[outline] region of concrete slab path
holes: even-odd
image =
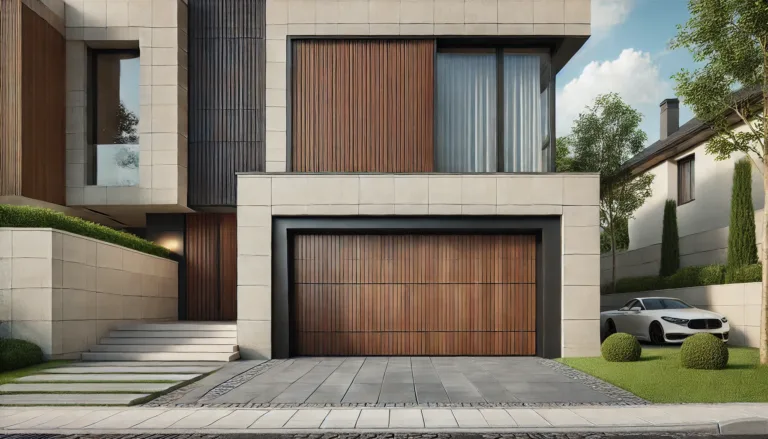
[[[201,408],[191,409],[128,407],[124,408],[10,407],[0,408],[0,433],[55,433],[59,434],[90,433],[157,433],[216,433],[269,432],[273,433],[346,431],[355,432],[382,431],[478,432],[482,431],[531,432],[623,431],[640,432],[663,431],[690,431],[714,433],[724,432],[726,425],[730,432],[745,432],[739,426],[759,432],[768,428],[768,404],[746,404],[733,404],[629,406],[582,406],[570,408],[465,408],[443,409],[400,408],[386,409],[375,408],[285,409],[221,409]]]

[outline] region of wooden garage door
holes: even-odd
[[[519,235],[486,236],[396,235],[301,235],[295,237],[293,312],[293,355],[536,355],[535,237]]]

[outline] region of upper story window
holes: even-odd
[[[300,39],[292,42],[292,78],[289,88],[288,133],[290,171],[298,172],[546,172],[552,169],[552,130],[553,77],[548,50],[514,50],[507,48],[442,48],[440,40],[426,39],[395,39],[345,40]]]
[[[92,50],[89,54],[89,140],[89,168],[88,183],[103,186],[133,186],[139,183],[139,50]]]
[[[678,168],[678,206],[692,201],[695,199],[695,156],[691,155],[682,159],[677,162]]]
[[[438,172],[542,172],[550,169],[547,151],[550,147],[550,134],[549,111],[551,72],[549,57],[547,53],[522,52],[500,49],[490,50],[442,50],[437,53],[437,124],[436,155]]]

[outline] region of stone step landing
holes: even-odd
[[[158,323],[133,323],[120,326],[114,330],[96,346],[91,347],[90,352],[82,353],[82,360],[87,361],[203,361],[225,362],[237,360],[240,356],[237,344],[237,329],[235,323],[221,322],[162,322]]]

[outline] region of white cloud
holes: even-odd
[[[624,22],[626,20],[634,6],[635,0],[592,0],[591,8],[592,26],[595,31],[605,31]]]
[[[653,60],[650,54],[629,48],[622,51],[617,59],[605,61],[594,61],[585,66],[581,74],[563,86],[557,93],[557,135],[562,136],[570,133],[573,122],[586,107],[592,104],[598,95],[613,92],[618,93],[626,103],[646,114],[644,128],[649,126],[651,112],[658,112],[658,105],[671,90],[670,84],[661,78],[659,67]],[[650,139],[653,133],[648,132]]]

